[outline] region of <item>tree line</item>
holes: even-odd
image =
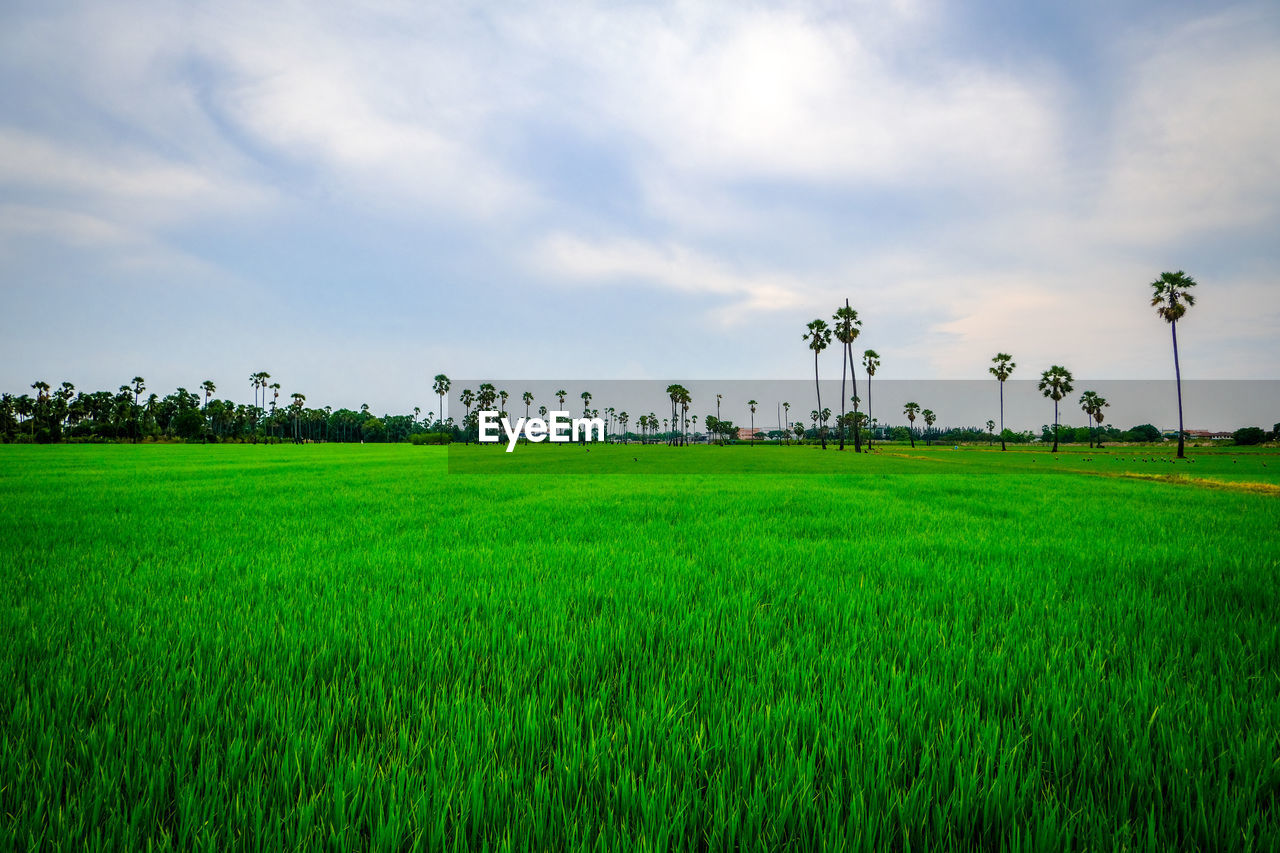
[[[306,394],[294,391],[281,396],[282,385],[266,371],[256,371],[247,377],[253,396],[252,405],[216,398],[217,384],[206,378],[194,392],[182,387],[162,397],[148,392],[145,379],[137,375],[114,391],[80,392],[68,381],[55,388],[42,380],[31,384],[34,394],[0,395],[0,440],[46,443],[68,440],[133,441],[165,439],[256,442],[472,441],[476,437],[479,411],[495,410],[509,418],[508,403],[522,404],[525,418],[533,416],[534,395],[526,389],[516,401],[508,391],[487,382],[461,391],[462,418],[444,417],[444,398],[453,387],[448,375],[436,374],[431,385],[439,406],[424,417],[418,406],[411,413],[374,415],[366,403],[358,409],[307,406]],[[887,426],[872,416],[872,383],[882,359],[873,348],[855,356],[854,345],[863,330],[858,313],[846,300],[827,321],[819,317],[808,323],[802,338],[814,357],[815,405],[806,419],[791,420],[791,402],[780,403],[787,416],[782,429],[755,431],[756,399],[747,400],[750,415],[749,440],[814,441],[826,449],[829,440],[856,453],[870,449],[875,440],[968,443],[999,440],[1003,451],[1009,443],[1049,442],[1056,453],[1061,440],[1090,443],[1162,440],[1159,429],[1147,423],[1122,432],[1105,422],[1109,402],[1093,390],[1085,390],[1076,402],[1088,420],[1087,428],[1062,427],[1060,405],[1075,390],[1073,373],[1062,365],[1052,365],[1041,373],[1037,388],[1054,405],[1052,426],[1046,424],[1039,435],[1004,428],[1004,385],[1018,367],[1009,353],[996,353],[988,371],[998,382],[999,432],[994,418],[981,427],[935,429],[938,414],[912,400],[902,406],[907,426]],[[686,445],[694,441],[736,442],[739,427],[721,416],[722,394],[715,394],[715,414],[706,413],[700,426],[689,389],[678,383],[665,388],[670,410],[633,415],[614,406],[592,407],[592,392],[579,392],[584,417],[603,419],[610,439]],[[1152,282],[1152,305],[1171,328],[1179,415],[1178,456],[1183,457],[1185,443],[1176,324],[1195,303],[1193,278],[1180,271],[1166,272]],[[841,388],[838,415],[822,403],[819,358],[835,341],[841,346]],[[1239,444],[1274,439],[1280,424],[1269,434],[1254,426],[1236,433]],[[859,364],[865,373],[866,411],[857,385]],[[563,412],[569,392],[560,388],[553,394]],[[540,404],[536,413],[545,419],[549,408]]]

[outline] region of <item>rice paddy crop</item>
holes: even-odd
[[[1263,454],[1196,454],[1194,463],[1144,462],[1168,451],[1041,453],[890,447],[863,457],[806,447],[531,447],[507,455],[488,447],[287,446],[0,446],[0,847],[8,849],[746,850],[767,849],[1278,849],[1280,837],[1280,497],[1249,484],[1276,484],[1280,458]]]

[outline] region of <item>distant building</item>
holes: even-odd
[[[1198,430],[1186,430],[1185,434],[1187,438],[1192,439],[1223,440],[1232,440],[1233,436],[1231,431]],[[1176,430],[1172,434],[1176,439]]]
[[[737,430],[737,439],[743,441],[751,441],[753,432],[750,427],[739,427]],[[754,429],[755,440],[764,440],[765,436],[762,429]]]

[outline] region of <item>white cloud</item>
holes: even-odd
[[[592,242],[568,235],[552,235],[539,246],[532,260],[535,267],[552,276],[590,285],[656,286],[690,294],[726,297],[724,307],[715,314],[727,324],[739,320],[748,312],[784,310],[799,305],[805,287],[792,277],[774,272],[742,272],[719,260],[678,244],[655,245],[631,240]]]

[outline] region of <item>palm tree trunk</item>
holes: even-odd
[[[911,448],[914,449],[914,421],[909,419],[909,437],[911,444]]]
[[[1175,364],[1175,373],[1177,390],[1179,433],[1178,439],[1177,458],[1185,458],[1184,445],[1183,411],[1180,381],[1180,371],[1176,332],[1176,321],[1172,321],[1171,325]]]
[[[858,393],[856,377],[856,365],[852,351],[852,344],[846,346],[848,363],[850,372],[854,400],[854,437],[855,453],[861,453],[860,428],[858,414]]]
[[[869,425],[872,426],[872,430],[869,434],[868,443],[868,450],[872,447],[875,432],[874,425],[874,420],[872,416],[872,376],[869,372],[867,383],[868,393],[868,417]]]
[[[815,348],[815,387],[817,398],[817,410],[820,417],[822,410],[820,392],[820,386],[818,376],[818,359],[819,351]],[[819,423],[818,428],[822,449],[826,450],[825,431]]]
[[[1092,415],[1089,411],[1087,413],[1089,436],[1089,448],[1092,449],[1093,447],[1093,426]]]
[[[841,411],[839,423],[839,450],[843,452],[845,443],[845,386],[848,364],[848,345],[842,345],[842,371],[841,394]]]
[[[1054,438],[1054,441],[1051,453],[1056,453],[1058,450],[1058,428],[1059,414],[1058,401],[1055,400]]]
[[[1001,438],[1002,452],[1006,451],[1005,438],[1003,434],[1005,430],[1003,416],[1003,380],[1000,380],[1000,422]]]

